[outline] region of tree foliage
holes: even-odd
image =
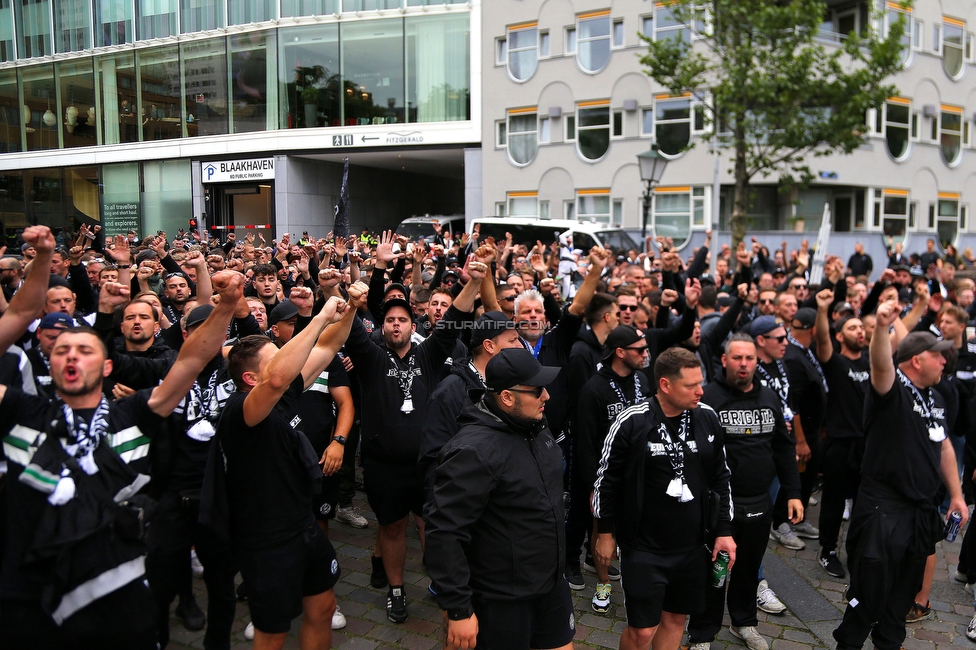
[[[697,27],[695,46],[680,38],[645,39],[649,51],[640,59],[648,75],[676,96],[690,92],[702,103],[714,128],[705,137],[714,139],[719,149],[731,152],[736,183],[732,216],[733,248],[745,235],[750,181],[777,173],[784,182],[808,183],[813,177],[807,159],[837,153],[849,154],[864,142],[867,112],[898,92],[886,80],[902,66],[904,15],[890,25],[884,37],[868,29],[863,34],[851,33],[834,44],[818,37],[828,6],[821,0],[678,0],[667,6],[677,20]]]

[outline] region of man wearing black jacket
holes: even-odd
[[[732,634],[743,640],[751,650],[768,650],[768,644],[757,631],[757,598],[758,574],[767,543],[772,517],[772,505],[768,491],[774,477],[779,477],[782,491],[786,495],[791,522],[797,523],[802,519],[803,507],[799,500],[799,479],[795,458],[795,443],[786,426],[780,396],[756,378],[757,362],[756,344],[748,334],[738,333],[727,342],[722,359],[726,374],[705,387],[702,400],[716,412],[724,433],[726,457],[731,473],[730,484],[736,511],[732,527],[737,553],[737,566],[730,573],[728,600]],[[691,616],[689,627],[689,642],[692,650],[705,650],[721,628],[725,599],[725,588],[707,590],[705,613]]]
[[[542,366],[527,350],[507,349],[494,356],[486,365],[486,396],[476,404],[467,405],[461,417],[462,429],[441,451],[436,472],[425,557],[426,566],[438,588],[437,603],[445,612],[446,642],[450,647],[507,650],[518,648],[571,649],[575,629],[571,592],[562,576],[560,560],[564,553],[561,453],[545,423],[544,410],[549,397],[545,388],[559,372],[559,368]]]
[[[672,348],[659,355],[654,367],[658,395],[625,410],[610,427],[597,471],[592,506],[599,534],[594,550],[599,562],[609,564],[616,546],[621,548],[621,566],[628,622],[620,641],[620,650],[648,650],[655,638],[661,648],[678,648],[687,615],[704,611],[709,558],[713,562],[721,550],[730,555],[729,569],[734,565],[736,548],[731,536],[732,500],[724,448],[724,432],[713,409],[698,403],[703,393],[701,364],[694,354],[682,348]],[[706,535],[716,535],[710,553],[706,546]],[[717,521],[712,531],[705,530],[713,515]],[[713,493],[716,497],[713,509],[707,506]]]
[[[589,503],[601,450],[610,426],[626,408],[647,399],[654,392],[642,369],[648,353],[648,342],[642,333],[630,325],[620,325],[609,334],[606,343],[606,356],[600,369],[584,386],[579,396],[576,419],[573,428],[575,454],[574,458],[573,495],[566,524],[567,550],[567,579],[573,566],[579,572],[580,545],[593,526]],[[609,611],[611,600],[611,579],[619,580],[619,570],[596,563],[588,545],[585,562],[587,568],[597,573],[598,581],[591,605],[599,614]]]

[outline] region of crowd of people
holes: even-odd
[[[769,249],[757,240],[712,249],[711,236],[685,260],[666,237],[647,238],[644,251],[573,250],[557,241],[529,244],[435,231],[414,241],[394,234],[263,239],[260,234],[218,242],[196,233],[103,236],[98,226],[57,235],[39,225],[23,231],[20,255],[0,255],[0,474],[0,638],[14,648],[162,648],[168,644],[171,604],[187,630],[205,630],[204,649],[229,650],[236,600],[246,599],[252,620],[244,633],[259,648],[283,648],[294,618],[301,616],[301,648],[329,648],[332,630],[346,626],[334,589],[342,571],[328,536],[330,521],[365,529],[371,522],[352,502],[362,487],[377,528],[370,585],[386,592],[386,615],[394,624],[408,621],[404,573],[410,515],[419,533],[431,593],[442,610],[445,648],[571,648],[576,626],[571,590],[586,590],[583,570],[597,575],[591,609],[609,613],[619,580],[627,617],[619,648],[677,650],[686,634],[690,650],[708,650],[728,610],[732,633],[753,650],[769,650],[758,629],[757,610],[779,615],[787,610],[762,575],[768,540],[796,550],[815,543],[823,572],[850,581],[844,618],[834,635],[839,648],[861,648],[869,635],[880,650],[900,648],[907,622],[932,616],[928,596],[946,517],[961,528],[968,520],[976,458],[972,404],[976,382],[976,345],[966,333],[976,314],[976,283],[964,276],[968,254],[938,253],[931,239],[922,254],[907,255],[891,240],[887,266],[878,273],[860,243],[847,261],[828,254],[821,273],[811,274],[811,247]],[[955,579],[976,584],[976,535],[966,530]],[[206,581],[206,612],[193,599],[192,575]],[[843,558],[838,548],[845,519],[850,519]],[[805,514],[819,500],[818,522]],[[966,635],[976,641],[976,615]]]

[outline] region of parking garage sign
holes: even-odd
[[[240,182],[275,179],[274,158],[248,158],[244,159],[211,162],[202,164],[202,179],[204,183],[231,182]]]

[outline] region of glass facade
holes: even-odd
[[[29,58],[54,54],[51,30],[51,0],[13,0],[19,58]]]
[[[348,126],[416,121],[407,119],[405,96],[403,30],[403,19],[394,19],[343,24],[340,45],[340,64],[342,75],[343,124]],[[410,112],[416,116],[417,105],[411,105]]]
[[[228,134],[229,107],[228,99],[226,41],[224,38],[186,43],[181,46],[181,58],[184,74],[185,118],[186,136]]]
[[[106,46],[124,44],[135,40],[132,2],[119,2],[115,0],[96,0],[94,5],[95,9],[95,32],[96,46]]]
[[[58,53],[84,50],[92,47],[92,6],[90,0],[58,0],[55,4],[55,36]]]

